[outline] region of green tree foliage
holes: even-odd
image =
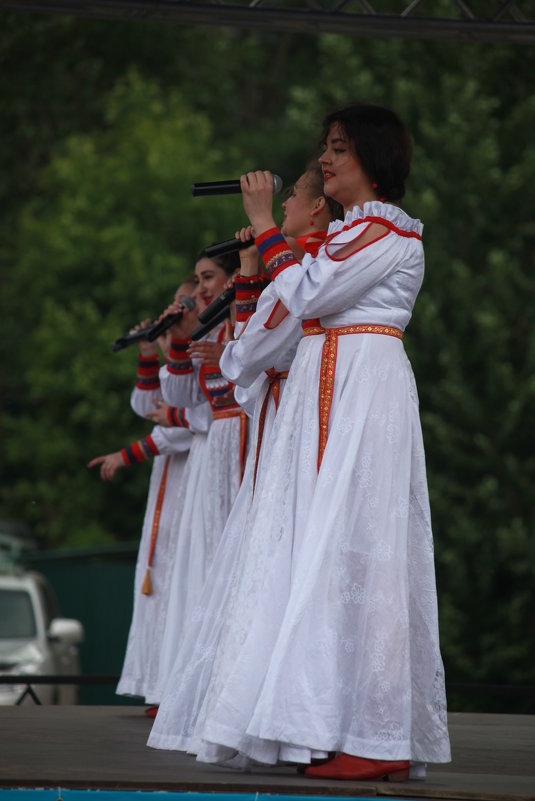
[[[235,175],[250,167],[270,167],[291,181],[315,151],[325,111],[356,100],[393,106],[407,123],[414,139],[414,159],[405,208],[425,223],[426,278],[405,340],[419,386],[435,535],[443,652],[449,680],[533,683],[535,545],[532,488],[535,479],[533,279],[535,155],[531,140],[535,117],[532,83],[534,57],[529,48],[389,40],[365,41],[338,36],[296,37],[134,23],[107,23],[6,15],[0,36],[0,92],[6,100],[0,137],[1,200],[8,200],[0,225],[4,271],[2,334],[5,357],[3,427],[2,514],[30,520],[47,544],[69,544],[137,537],[148,483],[144,467],[121,472],[110,487],[82,467],[91,455],[116,449],[149,429],[127,407],[135,372],[135,353],[111,354],[110,343],[134,322],[159,310],[191,267],[196,250],[210,241],[227,238],[245,220],[238,200],[191,199],[188,185],[193,181]]]
[[[104,113],[106,128],[89,135],[74,135],[63,140],[41,175],[37,193],[25,204],[18,221],[12,273],[7,287],[11,324],[20,334],[10,350],[18,369],[8,383],[10,408],[5,414],[6,460],[15,467],[3,497],[10,513],[27,517],[47,543],[84,543],[121,536],[132,538],[133,526],[121,524],[120,515],[110,511],[111,492],[83,468],[89,457],[118,448],[149,427],[136,425],[128,406],[129,393],[135,379],[136,350],[113,354],[109,345],[138,320],[155,314],[169,303],[179,282],[192,271],[195,255],[204,244],[226,237],[235,228],[236,200],[193,204],[188,187],[198,176],[199,165],[211,175],[221,175],[222,153],[212,144],[210,126],[203,116],[192,113],[175,92],[164,93],[132,72],[109,93]],[[137,518],[142,507],[144,472],[138,468],[139,480],[121,477],[124,490],[142,501],[136,504]]]

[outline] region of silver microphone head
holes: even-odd
[[[273,174],[273,193],[276,194],[280,192],[283,187],[283,183],[282,179],[279,175],[275,174]]]

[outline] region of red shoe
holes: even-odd
[[[156,706],[150,706],[145,709],[145,715],[150,718],[155,718],[157,714],[159,706],[155,705]]]
[[[410,762],[406,760],[402,761],[388,761],[363,758],[341,753],[333,759],[321,765],[307,767],[304,774],[308,777],[326,779],[349,780],[360,780],[383,779],[394,781],[404,781],[409,778]]]

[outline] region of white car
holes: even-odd
[[[57,601],[48,581],[40,573],[9,570],[0,574],[0,676],[19,675],[31,676],[48,675],[78,675],[80,671],[78,646],[84,637],[83,625],[78,621],[59,617]],[[54,685],[34,684],[31,688],[41,703],[77,703],[78,687],[71,685]],[[15,705],[24,693],[27,684],[0,683],[0,705]],[[34,703],[29,694],[24,698],[24,703]]]

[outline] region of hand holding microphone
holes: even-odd
[[[166,310],[156,323],[152,326],[150,331],[147,335],[147,340],[152,343],[173,326],[181,323],[185,313],[195,310],[195,300],[191,297],[187,296],[182,299],[181,304],[171,304]]]
[[[149,355],[156,351],[156,346],[148,343],[148,335],[152,329],[153,323],[148,319],[133,328],[133,329],[129,332],[116,340],[112,345],[112,350],[115,352],[122,350],[136,343],[140,344],[140,350],[143,355]]]
[[[195,197],[212,196],[216,196],[232,194],[239,194],[242,190],[241,178],[236,179],[221,181],[193,183],[191,186],[191,194]],[[275,194],[282,190],[283,182],[279,175],[273,174],[273,184],[272,193]]]
[[[272,210],[274,176],[268,171],[257,171],[242,175],[240,180],[241,184],[244,209],[257,236],[275,225]]]

